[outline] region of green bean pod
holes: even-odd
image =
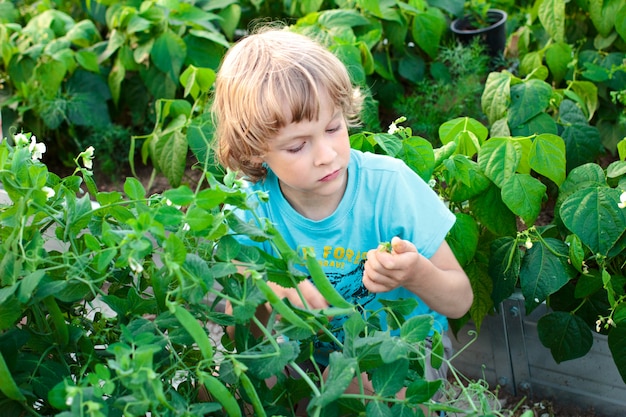
[[[309,330],[312,334],[313,332],[310,326],[287,305],[263,279],[256,279],[255,284],[259,290],[260,290],[276,312],[285,320],[297,327]]]
[[[266,417],[266,414],[259,397],[257,392],[248,376],[243,372],[239,376],[241,385],[248,396],[255,412],[254,415],[258,417]]]
[[[213,347],[205,329],[192,314],[183,307],[179,305],[174,305],[174,314],[186,331],[190,334],[200,350],[203,357],[207,360],[211,360],[213,357]]]
[[[306,251],[306,265],[313,281],[317,289],[325,298],[331,306],[341,308],[353,308],[354,306],[346,300],[343,297],[333,286],[328,279],[322,268],[312,251]]]
[[[19,401],[26,401],[26,399],[15,382],[10,372],[3,356],[0,351],[0,381],[2,381],[0,384],[0,391],[7,397],[14,400]]]
[[[230,417],[241,417],[242,415],[241,410],[236,400],[229,390],[224,385],[220,380],[205,372],[202,372],[199,377],[200,383],[204,385],[208,393],[212,396],[219,402]]]

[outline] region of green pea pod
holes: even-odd
[[[257,288],[261,291],[272,307],[282,318],[297,327],[309,330],[312,334],[313,332],[312,328],[286,304],[263,279],[256,279],[255,281]]]
[[[19,401],[26,401],[26,399],[15,382],[9,370],[7,365],[1,352],[0,353],[0,391],[7,397],[14,400]]]
[[[242,415],[240,408],[236,400],[229,390],[224,386],[220,380],[205,372],[202,372],[199,377],[200,383],[202,383],[210,394],[219,402],[230,417],[241,417]]]
[[[260,417],[267,417],[258,394],[249,378],[246,374],[242,372],[239,376],[241,384],[249,398],[255,412],[254,415]]]
[[[63,314],[60,309],[54,297],[52,296],[48,296],[43,300],[46,307],[51,318],[56,331],[55,334],[56,339],[60,346],[67,346],[69,342],[69,330]]]
[[[343,297],[334,287],[330,282],[312,251],[308,250],[306,252],[306,264],[312,279],[317,289],[325,298],[331,306],[341,308],[353,308],[354,306],[346,300]]]
[[[174,314],[185,329],[192,337],[198,346],[202,355],[205,359],[210,360],[213,358],[213,347],[205,329],[201,326],[196,318],[188,311],[183,307],[179,305],[174,305]]]

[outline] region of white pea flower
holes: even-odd
[[[93,167],[93,160],[95,148],[92,146],[90,146],[78,156],[82,158],[82,162],[85,168],[90,169],[94,168]]]
[[[428,185],[431,187],[429,188],[434,188],[436,185],[436,180],[434,179],[430,179],[428,183]]]
[[[599,333],[601,330],[602,323],[602,319],[598,319],[596,322],[596,331]]]
[[[50,188],[51,187],[44,186],[43,188],[42,186],[42,191],[45,192],[47,199],[54,197],[55,193],[54,189]]]
[[[142,265],[136,260],[134,258],[130,257],[129,260],[129,266],[132,271],[137,274],[138,274],[142,273],[144,269]]]
[[[609,317],[607,321],[608,325],[615,327],[616,327],[616,325],[612,318]]]
[[[24,146],[28,144],[29,142],[29,140],[26,135],[22,133],[19,133],[14,136],[14,141],[17,146]]]
[[[531,237],[528,237],[525,242],[525,246],[527,249],[531,249],[533,246],[533,244],[530,238]]]
[[[189,231],[190,229],[190,225],[188,223],[184,223],[182,229],[184,231]]]
[[[34,136],[31,136],[31,140],[29,146],[29,151],[31,152],[33,161],[40,160],[45,152],[46,152],[46,145],[43,143],[37,143],[36,140],[36,136],[32,135]]]
[[[618,203],[618,207],[622,209],[626,208],[626,192],[623,192],[620,196],[620,203]]]
[[[389,127],[388,132],[388,134],[393,134],[400,130],[399,129],[396,124],[395,122],[392,122]]]

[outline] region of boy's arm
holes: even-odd
[[[391,243],[391,252],[379,249],[369,250],[363,277],[363,284],[372,292],[385,292],[401,286],[409,290],[418,296],[432,309],[450,318],[460,318],[469,310],[473,301],[473,294],[468,277],[456,259],[448,244],[444,241],[433,256],[429,259],[420,254],[411,242],[394,237]]]

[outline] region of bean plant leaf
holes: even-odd
[[[619,11],[616,16],[615,24],[615,28],[617,32],[624,41],[626,41],[626,6],[623,5]],[[624,377],[624,374],[621,375]]]
[[[520,271],[520,282],[523,294],[525,298],[525,305],[527,313],[531,312],[549,296],[557,291],[567,283],[577,273],[573,267],[567,263],[568,255],[568,247],[562,241],[552,238],[546,238],[541,241],[534,244],[532,248],[528,249],[522,260]]]
[[[489,274],[493,282],[493,289],[491,296],[495,305],[499,305],[504,300],[514,293],[520,271],[521,263],[521,252],[518,246],[517,240],[509,236],[505,236],[492,242],[491,247],[491,255],[489,259]]]
[[[483,193],[470,200],[470,207],[479,222],[483,225],[491,232],[499,236],[506,235],[511,235],[515,233],[517,229],[515,216],[507,206],[503,203],[500,189],[492,183]]]
[[[581,241],[595,254],[600,254],[605,256],[614,251],[620,251],[624,249],[622,239],[622,244],[615,248],[626,229],[626,210],[619,209],[621,190],[601,186],[593,188],[587,188],[576,192],[567,198],[560,207],[560,217],[567,228],[580,237]]]
[[[431,399],[434,394],[438,391],[442,383],[441,379],[434,381],[429,381],[422,379],[418,379],[410,384],[407,388],[406,393],[406,398],[410,403],[415,404],[421,404]]]
[[[414,136],[402,141],[400,150],[398,152],[397,157],[404,161],[407,165],[423,179],[427,181],[431,178],[435,165],[435,159],[432,144],[424,138]]]
[[[182,131],[177,130],[169,134],[163,136],[159,138],[155,146],[155,156],[158,162],[158,166],[161,170],[172,186],[178,186],[184,173],[186,162],[188,146],[186,138]]]
[[[547,33],[551,36],[554,41],[559,42],[564,41],[565,25],[565,3],[560,0],[544,0],[539,4],[538,16],[540,21]]]
[[[474,257],[477,248],[479,237],[479,228],[477,223],[473,217],[467,214],[461,213],[455,213],[456,217],[456,221],[447,238],[446,239],[457,259],[462,266],[464,266],[470,262]]]
[[[533,225],[541,210],[543,198],[545,195],[547,187],[537,179],[527,174],[515,174],[502,184],[502,200],[513,213],[520,217],[527,226]]]
[[[493,289],[493,284],[491,279],[487,272],[486,265],[473,261],[464,268],[469,278],[474,296],[474,300],[470,309],[469,314],[479,332],[483,320],[487,315],[493,311],[494,304],[491,297]]]
[[[624,382],[626,382],[626,355],[622,354],[626,351],[626,321],[617,322],[617,326],[610,331],[608,335],[608,343],[613,359]]]
[[[151,57],[156,67],[163,72],[169,75],[170,79],[177,81],[187,53],[185,42],[176,34],[172,31],[168,30],[156,38],[151,53]]]
[[[372,382],[374,390],[377,394],[385,397],[394,396],[404,385],[404,381],[409,369],[409,362],[407,356],[401,358],[376,369],[373,373],[372,378]]]
[[[428,8],[426,12],[417,13],[414,17],[411,29],[413,37],[418,46],[428,54],[432,58],[436,58],[439,48],[441,38],[447,26],[445,17],[440,9],[434,8]]]
[[[539,337],[543,345],[549,348],[553,357],[557,363],[578,358],[584,356],[591,348],[593,344],[593,337],[587,323],[581,318],[568,312],[557,311],[546,314],[538,320],[537,329]]]
[[[591,20],[598,31],[603,37],[608,37],[613,29],[615,24],[616,16],[620,8],[623,4],[621,0],[589,0],[589,13]]]
[[[562,42],[558,42],[549,46],[546,52],[546,62],[555,81],[558,85],[564,79],[569,69],[569,64],[571,63],[573,51],[571,46],[569,44]]]
[[[511,104],[509,109],[508,118],[510,126],[516,127],[525,123],[545,110],[549,105],[553,93],[551,85],[543,81],[536,79],[530,79],[527,82],[511,86]]]
[[[381,344],[380,349],[380,353],[382,361],[386,364],[392,364],[402,359],[407,357],[408,353],[408,346],[406,342],[399,338],[392,338],[388,340]]]
[[[504,72],[492,72],[488,75],[481,100],[482,109],[489,121],[492,124],[506,116],[510,100],[511,74]]]
[[[341,396],[352,381],[355,375],[357,367],[357,359],[344,356],[337,352],[332,352],[329,358],[329,374],[321,392],[320,396],[312,398],[308,409],[315,407],[323,407],[333,402]]]
[[[495,183],[498,187],[503,188],[503,184],[511,177],[515,174],[521,159],[521,154],[522,148],[518,143],[507,138],[490,138],[481,148],[478,154],[478,164],[488,178]]]
[[[584,125],[574,125],[570,126],[566,126],[561,135],[566,144],[567,166],[567,170],[569,171],[576,167],[595,160],[602,152],[602,145],[598,129],[594,126]]]

